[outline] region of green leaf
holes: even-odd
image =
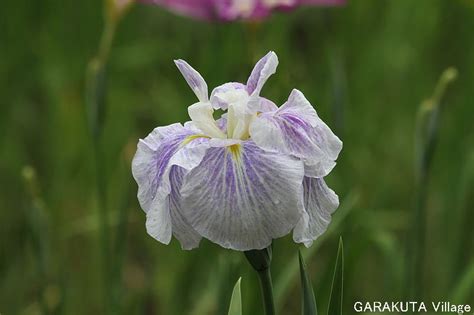
[[[241,292],[241,288],[240,286],[241,282],[241,278],[239,278],[236,283],[234,287],[229,308],[228,315],[242,315],[242,311]]]
[[[342,315],[343,303],[343,275],[344,263],[343,244],[342,237],[340,237],[335,267],[334,270],[333,279],[329,301],[328,310],[328,315]]]
[[[302,304],[302,315],[317,315],[317,307],[315,298],[314,293],[310,279],[306,272],[306,267],[302,256],[301,251],[298,251],[299,257],[299,261],[301,281],[303,291]]]
[[[467,301],[469,295],[469,291],[473,289],[474,289],[474,260],[471,265],[466,268],[466,270],[461,277],[458,284],[455,287],[453,296],[452,300],[459,304],[463,303],[463,301]]]

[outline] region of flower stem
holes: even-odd
[[[411,258],[410,265],[407,270],[407,282],[411,291],[409,298],[416,300],[422,300],[424,296],[426,253],[426,219],[428,211],[427,206],[428,188],[430,171],[435,149],[439,135],[439,130],[442,98],[448,85],[457,77],[457,70],[453,68],[449,68],[443,72],[440,78],[433,94],[430,98],[424,101],[419,108],[416,125],[415,144],[416,198],[415,210],[412,221],[412,237],[409,244],[408,250],[409,258]]]
[[[273,294],[273,290],[272,279],[271,275],[270,268],[272,257],[272,249],[270,245],[269,247],[261,250],[255,250],[245,251],[244,253],[247,259],[253,268],[258,274],[261,292],[264,308],[264,315],[275,315],[275,310]]]
[[[93,145],[94,162],[95,164],[97,204],[98,210],[99,235],[103,289],[103,314],[111,314],[113,301],[111,292],[114,287],[112,282],[114,277],[111,266],[114,261],[111,257],[111,240],[109,228],[109,214],[107,202],[107,175],[106,170],[105,153],[101,141],[105,122],[106,104],[106,94],[107,88],[106,83],[108,59],[119,19],[110,13],[108,9],[113,7],[106,5],[105,24],[100,40],[98,50],[96,54],[89,63],[86,74],[85,99],[89,127]]]
[[[264,308],[264,315],[275,315],[275,310],[273,294],[273,289],[271,273],[270,268],[263,270],[258,272],[260,287]]]

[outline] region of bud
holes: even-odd
[[[271,244],[270,246],[264,249],[260,250],[255,250],[245,251],[244,253],[247,259],[255,271],[259,272],[264,271],[269,269],[271,264],[272,256],[272,249]]]

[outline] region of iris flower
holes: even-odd
[[[212,20],[229,21],[241,19],[262,19],[268,16],[273,10],[290,10],[302,5],[323,6],[343,5],[346,0],[138,0],[142,2],[159,5],[164,7],[179,14],[207,20]]]
[[[334,168],[342,143],[318,116],[314,108],[300,91],[295,89],[291,92],[287,101],[280,107],[260,95],[263,85],[276,70],[279,60],[274,52],[269,52],[255,66],[246,84],[232,82],[216,87],[209,97],[207,84],[201,75],[183,60],[175,60],[176,65],[197,97],[198,102],[188,107],[190,121],[183,124],[177,123],[154,129],[146,138],[139,141],[137,151],[132,163],[132,171],[138,186],[138,199],[146,215],[147,232],[158,241],[168,244],[174,234],[184,249],[196,248],[203,237],[226,248],[243,251],[268,247],[273,239],[281,237],[293,230],[293,240],[308,246],[325,231],[331,219],[331,215],[339,205],[338,197],[326,184],[323,178]],[[215,110],[226,111],[218,120],[214,118]]]

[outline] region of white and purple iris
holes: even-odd
[[[332,214],[339,205],[338,197],[326,184],[323,178],[332,170],[343,144],[319,117],[312,106],[301,92],[294,89],[285,103],[279,108],[271,101],[259,95],[265,82],[276,70],[278,59],[274,52],[269,52],[255,66],[246,84],[238,83],[226,83],[214,89],[209,98],[207,84],[199,73],[183,60],[174,61],[199,101],[188,108],[191,121],[184,124],[177,123],[154,129],[146,138],[139,141],[137,151],[132,164],[132,172],[138,184],[138,199],[147,216],[146,225],[149,235],[167,245],[174,234],[184,249],[196,248],[203,237],[226,248],[243,251],[254,249],[262,249],[270,245],[273,239],[284,236],[293,230],[293,240],[308,246],[327,229]],[[218,109],[228,111],[215,121],[213,113]]]
[[[274,11],[286,11],[294,9],[300,6],[338,6],[346,4],[346,0],[137,0],[141,2],[158,5],[180,14],[206,20],[228,21],[241,20],[260,20],[266,18]]]

